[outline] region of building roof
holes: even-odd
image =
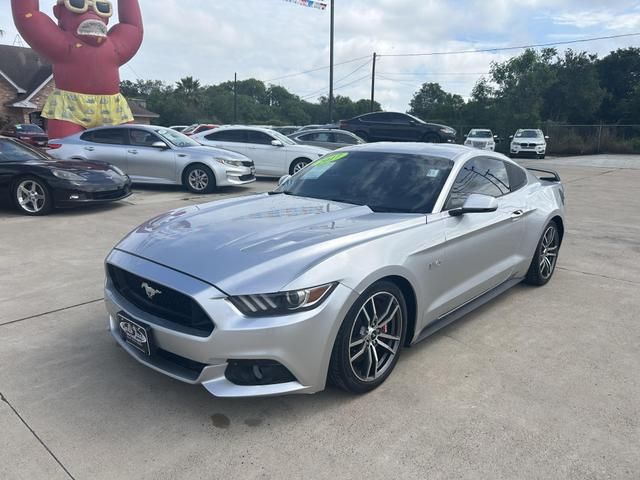
[[[50,63],[41,57],[33,50],[29,48],[6,45],[0,45],[0,74],[16,91],[16,97],[7,103],[10,105],[21,102],[26,102],[45,85],[52,76],[52,67]]]
[[[134,117],[145,118],[159,118],[160,115],[147,109],[144,101],[133,99],[127,99],[130,108]]]

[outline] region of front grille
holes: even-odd
[[[526,148],[535,148],[536,146],[536,144],[532,143],[521,143],[521,147]]]
[[[242,165],[246,167],[252,167],[254,166],[254,162],[252,161],[242,161]]]
[[[100,192],[92,192],[93,199],[98,200],[107,200],[120,198],[128,193],[128,188],[122,188],[122,189]]]
[[[248,174],[247,175],[243,175],[239,177],[238,177],[240,181],[245,181],[252,180],[254,177],[254,175]]]
[[[190,297],[177,291],[129,272],[113,265],[108,264],[108,273],[115,290],[128,301],[140,309],[162,320],[162,326],[185,333],[202,337],[208,337],[214,329],[214,324],[199,304]],[[150,289],[160,291],[150,299],[146,292],[145,285]]]

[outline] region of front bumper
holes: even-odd
[[[158,285],[169,287],[195,300],[212,319],[215,328],[208,337],[190,335],[167,327],[166,322],[138,308],[120,295],[108,277],[105,287],[105,300],[109,318],[109,329],[120,346],[142,364],[176,379],[192,384],[200,384],[212,394],[219,397],[239,397],[266,396],[295,393],[314,393],[324,389],[332,348],[342,320],[357,297],[355,292],[340,284],[322,305],[313,310],[280,317],[250,318],[242,316],[227,300],[224,293],[203,281],[115,249],[107,259],[108,263],[151,281]],[[231,360],[268,360],[277,362],[288,369],[296,380],[265,385],[237,385],[226,377],[227,368]],[[151,328],[153,345],[164,354],[148,356],[127,344],[120,336],[117,318],[120,313]]]
[[[511,155],[515,156],[522,155],[546,155],[546,145],[538,145],[534,147],[524,147],[517,145],[511,145],[510,150]]]
[[[56,207],[66,208],[83,205],[107,203],[122,200],[132,195],[131,180],[126,182],[115,184],[103,184],[81,183],[75,184],[68,182],[62,182],[53,189],[54,203]]]
[[[221,179],[217,179],[217,186],[228,186],[248,184],[256,181],[255,172],[255,167],[226,167],[225,172],[225,177]]]

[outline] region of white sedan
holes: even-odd
[[[238,126],[228,126],[200,133],[191,137],[202,145],[216,147],[239,153],[248,157],[254,161],[257,176],[279,177],[296,173],[312,162],[329,152],[330,150],[318,147],[300,145],[280,133],[266,128]]]

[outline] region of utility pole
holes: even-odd
[[[334,8],[335,0],[331,0],[330,23],[330,72],[329,101],[329,122],[333,124],[333,115],[334,103],[333,92],[334,70]]]
[[[373,54],[372,70],[371,91],[371,100],[370,111],[374,113],[375,95],[375,88],[376,68],[376,64],[377,54],[375,51]]]
[[[237,73],[234,73],[234,98],[233,109],[234,107],[233,123],[237,125]]]

